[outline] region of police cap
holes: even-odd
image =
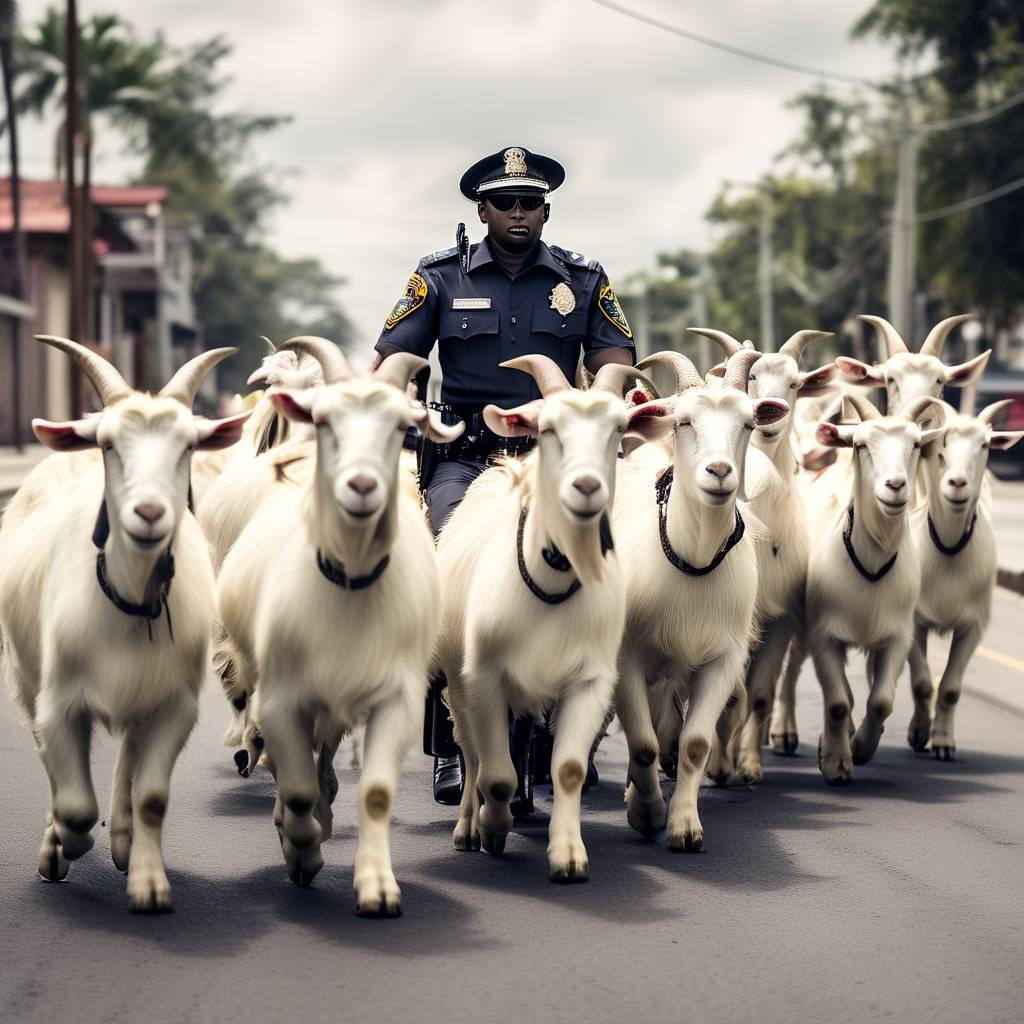
[[[478,201],[497,191],[547,194],[564,182],[565,172],[561,164],[551,158],[532,153],[523,147],[509,147],[478,161],[465,172],[460,181],[460,190],[467,199]]]

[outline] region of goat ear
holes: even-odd
[[[203,417],[194,417],[194,421],[198,434],[196,449],[206,451],[219,450],[235,444],[240,439],[244,425],[251,414],[250,410],[235,416],[217,420],[210,420]]]
[[[964,387],[975,382],[983,372],[991,354],[991,350],[987,350],[968,362],[953,366],[947,367],[946,385],[956,387]]]
[[[815,436],[818,443],[828,448],[848,447],[852,446],[854,427],[847,425],[837,425],[826,422],[822,422],[817,425]]]
[[[711,377],[724,378],[726,370],[726,362],[721,362],[711,367],[706,373],[705,377]]]
[[[316,389],[300,391],[285,389],[274,389],[269,392],[268,396],[275,409],[289,419],[298,422],[309,424],[313,423],[312,412],[313,403],[316,396]]]
[[[837,368],[835,363],[829,363],[817,369],[801,374],[798,395],[805,397],[819,395],[828,390],[828,386],[837,374]]]
[[[621,441],[621,448],[624,459],[646,443],[646,439],[637,433],[626,432]]]
[[[630,418],[627,427],[627,431],[646,441],[655,440],[668,434],[674,428],[674,420],[671,407],[666,401],[655,400],[630,409]]]
[[[427,439],[436,443],[449,443],[461,436],[465,429],[465,423],[461,420],[455,424],[445,426],[436,410],[428,409],[420,405],[414,405],[411,410],[413,422]]]
[[[1007,450],[1015,445],[1024,435],[1024,431],[993,431],[990,436],[989,443],[992,450]]]
[[[53,422],[38,418],[32,420],[32,428],[38,440],[44,445],[56,451],[69,452],[95,447],[97,443],[96,434],[99,423],[99,416],[91,416],[82,419],[60,422]]]
[[[537,437],[539,432],[538,424],[540,412],[543,406],[543,400],[539,399],[510,410],[502,409],[492,404],[485,407],[483,413],[486,425],[492,432],[504,437]]]
[[[839,373],[847,382],[872,387],[885,387],[885,378],[877,366],[870,366],[854,358],[839,356],[835,361],[835,365]]]
[[[754,420],[756,425],[760,427],[775,423],[789,415],[790,407],[784,400],[772,398],[754,400]]]

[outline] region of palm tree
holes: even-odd
[[[21,191],[16,109],[14,99],[14,82],[15,72],[13,54],[17,9],[16,0],[0,0],[0,72],[3,80],[9,153],[12,218],[12,236],[14,255],[11,280],[5,284],[16,299],[24,300],[27,292],[27,257],[25,239],[21,224]],[[12,317],[11,324],[12,356],[12,441],[20,449],[20,418],[21,414],[20,391],[20,344],[21,322],[18,317]]]

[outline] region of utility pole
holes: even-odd
[[[82,233],[83,209],[76,182],[76,168],[79,119],[78,60],[78,26],[75,0],[67,0],[65,27],[66,106],[65,129],[65,149],[67,184],[66,196],[70,215],[68,259],[70,280],[69,295],[69,337],[76,341],[82,339],[82,291],[84,272]],[[69,360],[70,372],[69,378],[71,415],[76,418],[82,414],[80,373],[74,363]]]
[[[900,95],[900,122],[897,139],[896,170],[896,182],[891,225],[887,299],[889,319],[903,338],[910,338],[914,326],[913,303],[914,281],[914,249],[916,208],[918,135],[914,122],[910,88],[904,83]]]
[[[775,352],[773,286],[774,270],[772,240],[772,227],[773,213],[770,186],[766,180],[758,185],[761,198],[761,213],[759,227],[758,279],[760,298],[760,349],[764,352]]]

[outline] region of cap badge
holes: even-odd
[[[526,155],[523,149],[516,147],[505,149],[503,156],[505,163],[505,174],[509,175],[518,174],[527,174],[528,172],[525,160]]]
[[[564,282],[560,282],[553,289],[550,295],[550,307],[563,316],[567,315],[575,309],[576,303],[575,297],[570,287]]]

